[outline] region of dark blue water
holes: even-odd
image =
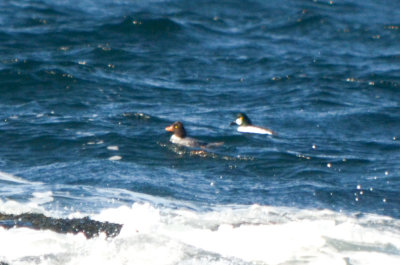
[[[125,205],[134,202],[128,192],[202,205],[263,205],[377,214],[400,219],[400,6],[398,1],[322,1],[318,0],[256,1],[137,1],[81,0],[51,1],[45,0],[25,1],[0,2],[0,171],[40,185],[18,183],[5,179],[1,180],[0,197],[3,202],[13,200],[24,203],[36,192],[50,191],[54,199],[45,204],[46,210],[69,213],[74,211],[95,212],[112,206],[116,200]],[[176,120],[183,122],[190,136],[209,142],[224,142],[223,146],[204,151],[176,146],[169,142],[170,134],[163,129]],[[255,123],[277,131],[277,136],[241,134],[229,125],[238,112],[245,112]]]
[[[64,0],[0,1],[0,213],[16,213],[36,212],[56,217],[80,217],[88,215],[97,220],[124,224],[121,235],[112,240],[96,239],[84,241],[78,236],[61,236],[27,230],[0,230],[0,263],[15,264],[253,264],[366,264],[384,257],[385,264],[399,264],[400,250],[400,6],[399,1],[327,1],[323,0],[249,1],[194,1]],[[173,145],[164,127],[180,120],[190,136],[206,142],[224,142],[223,146],[202,150]],[[276,136],[242,134],[229,125],[239,111],[246,113],[256,125],[265,126],[277,132]]]

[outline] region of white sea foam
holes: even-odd
[[[25,184],[29,184],[30,182],[21,178],[8,173],[2,172],[0,170],[0,180],[11,182]]]
[[[88,240],[83,235],[59,234],[48,231],[36,231],[26,228],[0,229],[0,260],[12,264],[142,264],[316,264],[400,264],[400,221],[389,217],[374,215],[364,215],[360,217],[324,210],[303,210],[288,208],[261,206],[221,206],[205,211],[196,211],[185,208],[171,208],[145,203],[136,203],[131,206],[127,205],[104,210],[97,214],[91,216],[94,220],[122,223],[123,227],[118,237],[106,239],[104,235]],[[13,202],[13,208],[21,207],[25,212],[29,206]],[[0,211],[10,202],[0,202]]]
[[[0,213],[7,214],[21,214],[29,212],[41,213],[45,213],[45,211],[43,207],[34,202],[30,202],[22,204],[18,202],[13,200],[9,200],[5,201],[0,200]],[[1,237],[0,240],[1,242]]]
[[[44,183],[40,182],[35,182],[26,180],[18,176],[13,175],[5,172],[1,172],[0,170],[0,181],[5,181],[18,184],[22,184],[37,185],[41,185]]]
[[[112,156],[108,158],[110,161],[117,161],[122,159],[122,157],[117,155],[116,156]]]
[[[47,191],[45,192],[35,192],[31,195],[33,195],[33,197],[30,201],[39,205],[43,204],[54,201],[53,194],[51,191]]]
[[[107,146],[107,149],[113,151],[118,151],[119,149],[119,147],[117,146]]]

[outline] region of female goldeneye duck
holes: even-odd
[[[252,125],[252,123],[245,113],[239,113],[235,121],[231,122],[230,126],[235,125],[235,124],[239,126],[237,129],[238,132],[249,133],[261,134],[276,135],[276,133],[270,129]]]
[[[166,131],[173,132],[173,134],[170,139],[172,143],[188,147],[202,148],[213,147],[217,147],[223,145],[223,142],[209,143],[202,142],[190,137],[187,137],[185,129],[182,123],[178,121],[175,122],[165,128]]]
[[[175,122],[165,128],[166,131],[173,132],[173,134],[170,139],[172,143],[189,147],[204,147],[208,144],[201,142],[200,142],[193,138],[188,137],[187,138],[185,129],[182,123],[178,121]]]

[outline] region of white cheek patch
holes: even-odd
[[[235,122],[236,122],[236,124],[240,126],[241,125],[242,125],[243,120],[241,118],[237,118]]]

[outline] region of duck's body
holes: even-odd
[[[233,125],[238,125],[237,131],[240,132],[245,133],[264,134],[272,135],[276,135],[276,133],[270,129],[252,125],[251,121],[250,120],[247,116],[247,115],[243,113],[239,113],[235,121],[230,124]]]
[[[181,122],[178,121],[165,128],[166,131],[173,132],[173,134],[170,138],[170,142],[171,142],[178,145],[195,148],[202,148],[213,147],[218,146],[224,144],[222,143],[206,143],[193,138],[189,137],[186,136],[186,132]]]
[[[237,129],[238,132],[249,133],[259,134],[263,134],[274,135],[275,133],[269,129],[256,126],[249,125],[247,126],[239,126]]]
[[[193,138],[189,137],[184,137],[184,138],[177,136],[174,133],[170,138],[170,142],[174,144],[180,145],[188,147],[202,147],[208,144],[201,142]]]

